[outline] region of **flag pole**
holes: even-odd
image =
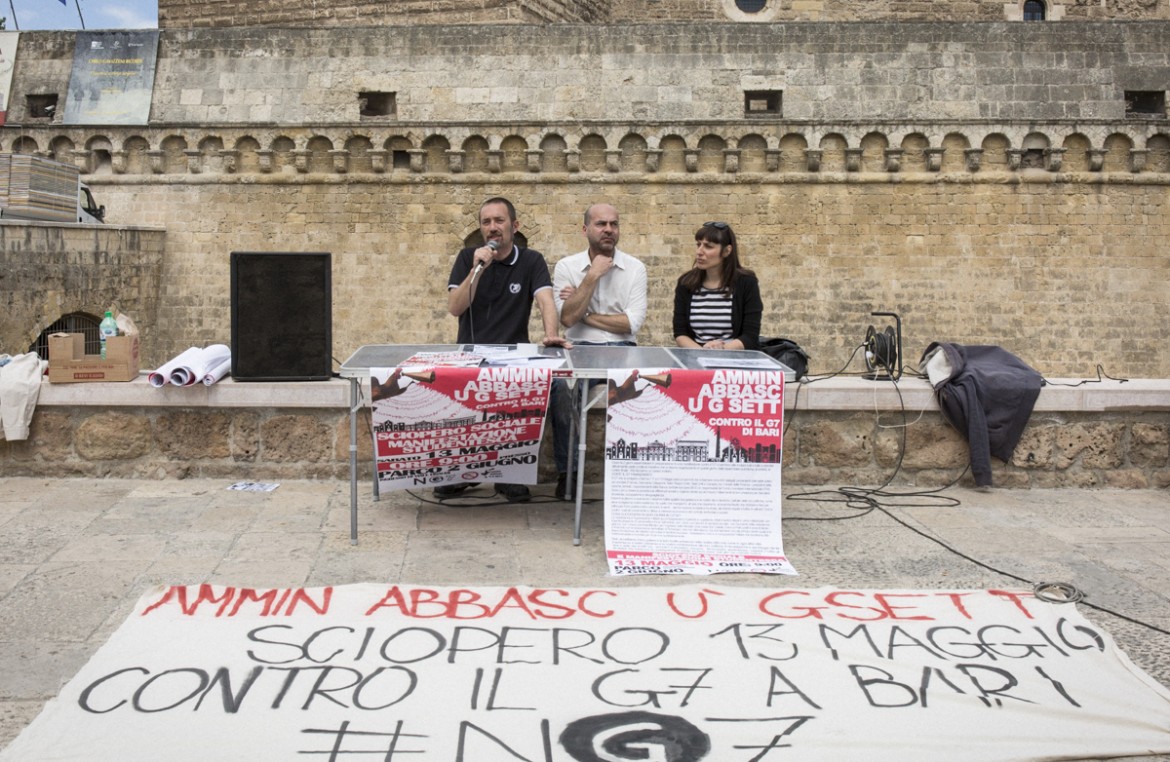
[[[16,16],[13,0],[9,0],[10,7],[14,24],[17,31],[19,31],[19,23]]]
[[[79,0],[75,0],[75,2],[81,24],[81,29],[84,30],[86,29],[84,19],[82,15],[80,4]]]

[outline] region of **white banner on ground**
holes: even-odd
[[[608,563],[612,574],[709,574],[721,572],[796,573],[784,554],[781,527],[781,473],[783,418],[783,374],[778,371],[750,370],[614,370],[610,371],[606,441],[605,530]]]
[[[597,589],[446,587],[365,584],[331,588],[262,590],[205,586],[158,588],[143,596],[126,622],[0,756],[2,762],[105,760],[124,762],[205,762],[209,760],[440,760],[454,762],[608,762],[639,759],[666,762],[857,759],[906,762],[1071,759],[1170,753],[1170,693],[1131,663],[1106,633],[1081,616],[1073,605],[1041,602],[1025,592],[999,591],[791,589],[700,586]]]
[[[548,368],[514,367],[434,367],[371,368],[371,399],[375,457],[380,488],[398,489],[470,482],[536,483],[538,454],[549,396],[551,372]]]

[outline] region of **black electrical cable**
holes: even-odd
[[[1090,383],[1102,383],[1105,378],[1122,383],[1126,383],[1130,380],[1126,378],[1116,378],[1108,375],[1104,370],[1103,365],[1097,363],[1096,367],[1097,379],[1084,379],[1076,383],[1066,383],[1054,382],[1042,377],[1043,383],[1047,385],[1070,387],[1078,387]]]
[[[554,496],[532,495],[530,500],[520,503],[498,499],[495,494],[489,495],[473,495],[459,494],[450,498],[431,499],[411,490],[402,490],[407,494],[423,503],[433,505],[459,508],[504,506],[513,505],[535,505],[553,503],[570,503],[574,501],[564,501]],[[582,505],[604,502],[600,499],[583,499]]]
[[[962,504],[960,500],[936,494],[954,486],[968,473],[969,465],[953,480],[943,487],[932,490],[909,492],[888,492],[884,489],[894,480],[902,465],[906,449],[905,424],[907,414],[900,390],[895,379],[894,386],[898,393],[903,420],[902,433],[898,458],[893,473],[881,486],[875,489],[844,487],[833,490],[821,490],[789,495],[785,499],[843,503],[848,507],[856,509],[858,513],[850,516],[785,518],[784,521],[833,521],[859,518],[877,510],[907,529],[936,544],[952,554],[988,571],[1030,586],[1038,599],[1053,603],[1081,603],[1087,607],[1165,635],[1170,635],[1170,630],[1165,629],[1088,601],[1084,592],[1070,583],[1052,582],[1035,582],[981,561],[912,525],[890,511],[889,507],[922,507],[929,504],[884,502],[878,498],[914,498],[930,496],[930,500],[945,501],[933,503],[934,507],[956,507]]]
[[[876,509],[903,526],[924,538],[933,542],[949,552],[982,568],[1002,576],[1030,585],[1037,597],[1048,602],[1061,603],[1079,603],[1096,610],[1165,635],[1170,635],[1170,630],[1165,629],[1088,601],[1085,593],[1078,588],[1067,583],[1035,582],[990,565],[962,552],[941,540],[911,525],[882,506],[877,504]]]
[[[859,518],[883,506],[879,499],[925,498],[925,501],[888,503],[889,505],[913,507],[929,506],[952,507],[960,504],[959,500],[938,494],[956,484],[966,472],[967,468],[950,483],[942,487],[928,490],[890,492],[886,490],[900,471],[906,451],[906,428],[907,412],[898,382],[892,378],[892,371],[887,367],[891,374],[891,380],[898,395],[903,423],[900,429],[900,440],[898,457],[893,471],[881,486],[874,488],[843,487],[833,490],[819,490],[788,495],[787,499],[799,501],[806,500],[842,503],[847,507],[860,512],[852,515],[832,517],[797,517],[785,519],[789,521],[810,521],[843,520]]]
[[[840,375],[854,375],[859,376],[865,374],[861,373],[846,374],[845,371],[853,361],[859,351],[865,348],[864,343],[855,347],[853,351],[843,367],[834,373],[824,375],[815,377],[810,374],[806,375],[801,383],[811,383],[830,379]]]
[[[469,285],[469,295],[467,311],[468,317],[469,336],[472,344],[475,344],[474,305],[474,301],[478,290],[479,278],[473,269],[471,281]]]

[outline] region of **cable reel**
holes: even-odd
[[[867,373],[863,377],[870,380],[878,380],[897,381],[902,374],[901,320],[895,312],[872,312],[871,316],[884,316],[893,317],[897,327],[887,326],[879,332],[872,324],[867,329],[864,345],[864,354]]]

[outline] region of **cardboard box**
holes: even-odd
[[[55,333],[48,337],[49,366],[48,371],[49,381],[53,383],[128,381],[135,379],[139,373],[139,339],[138,335],[113,337],[107,340],[107,357],[103,360],[99,354],[86,355],[84,335],[80,333]]]

